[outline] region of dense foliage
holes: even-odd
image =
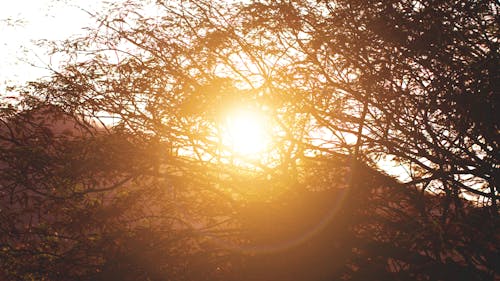
[[[94,15],[97,23],[85,37],[50,44],[53,55],[66,61],[48,80],[36,81],[19,88],[21,98],[17,107],[1,107],[0,115],[0,277],[9,280],[458,280],[493,280],[499,277],[499,132],[498,115],[500,7],[495,1],[258,1],[227,3],[223,1],[178,1],[112,4],[106,12]],[[220,133],[225,114],[234,109],[251,109],[264,114],[273,139],[261,157],[242,157],[223,144]],[[390,160],[408,171],[397,179],[387,176],[380,163]]]

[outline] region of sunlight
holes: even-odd
[[[252,158],[264,152],[267,148],[269,144],[269,136],[266,131],[266,123],[263,116],[256,112],[245,110],[236,110],[228,114],[223,125],[222,143],[233,153],[239,155]]]

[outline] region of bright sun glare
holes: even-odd
[[[266,131],[266,124],[263,116],[255,112],[242,110],[233,112],[226,117],[222,139],[224,145],[234,153],[244,156],[255,156],[265,151],[269,143],[269,137]]]

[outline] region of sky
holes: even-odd
[[[33,80],[48,74],[48,71],[42,68],[51,60],[44,49],[36,46],[35,41],[40,39],[57,40],[62,40],[72,36],[84,33],[83,27],[91,25],[92,21],[90,17],[84,10],[93,12],[103,8],[105,2],[101,0],[18,0],[14,1],[8,0],[0,0],[0,46],[0,95],[6,95],[6,86],[22,83]]]
[[[9,93],[6,88],[10,85],[18,85],[45,76],[51,73],[43,67],[50,62],[50,58],[44,49],[36,46],[35,41],[43,39],[50,40],[62,40],[85,33],[84,27],[91,26],[94,22],[86,11],[94,12],[102,10],[106,4],[106,0],[18,0],[14,1],[6,0],[0,0],[0,47],[0,98],[7,96],[15,96],[15,93]],[[401,177],[408,177],[404,167],[397,166],[391,161],[381,161],[380,166],[394,176]]]

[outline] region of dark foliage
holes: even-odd
[[[111,5],[106,13],[94,15],[98,24],[84,37],[52,44],[53,53],[66,58],[68,62],[53,70],[53,77],[20,87],[21,99],[16,109],[2,105],[0,112],[0,279],[15,280],[491,280],[499,279],[499,132],[498,115],[499,51],[499,4],[493,1],[256,1],[229,4],[204,0]],[[255,159],[238,155],[220,141],[221,122],[231,108],[262,110],[274,135],[265,156]],[[386,175],[379,164],[384,159],[407,170],[404,180]]]

